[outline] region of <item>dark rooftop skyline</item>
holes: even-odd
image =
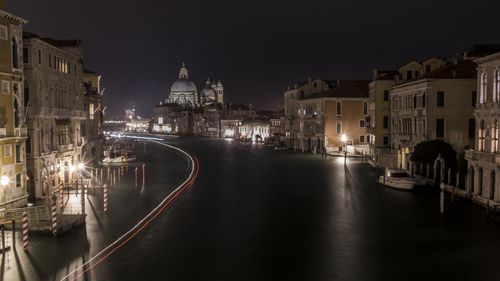
[[[83,45],[85,68],[102,74],[108,115],[122,115],[127,106],[135,104],[139,113],[148,116],[152,111],[152,106],[167,98],[171,84],[176,80],[182,62],[186,62],[191,78],[200,90],[208,76],[213,80],[222,80],[225,88],[225,99],[234,103],[249,102],[263,109],[278,108],[286,86],[311,78],[348,79],[370,79],[374,68],[392,70],[412,60],[423,60],[436,56],[449,58],[471,45],[500,42],[496,21],[500,3],[484,0],[431,1],[425,0],[404,4],[394,0],[376,1],[362,0],[337,2],[322,0],[300,1],[235,1],[221,0],[211,1],[189,0],[181,1],[125,0],[119,1],[7,0],[9,11],[30,20],[24,30],[55,39],[81,39]]]

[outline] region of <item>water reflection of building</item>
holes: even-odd
[[[499,148],[500,92],[500,52],[477,60],[478,65],[478,71],[477,78],[479,82],[477,86],[478,97],[476,107],[474,111],[475,120],[477,127],[475,137],[475,149],[466,151],[466,158],[468,161],[468,176],[467,191],[474,199],[484,203],[490,200],[496,202],[500,201],[500,189],[499,170],[500,157],[498,153]]]
[[[26,93],[23,81],[23,63],[36,57],[31,54],[23,54],[22,41],[22,25],[28,22],[24,19],[16,16],[5,11],[5,6],[4,1],[0,1],[0,158],[1,162],[0,169],[0,177],[6,176],[9,180],[6,186],[0,186],[3,190],[0,194],[1,199],[0,204],[8,206],[21,206],[25,204],[27,196],[26,183],[26,169],[25,162],[26,156],[25,143],[27,135],[25,124],[25,107],[29,105],[29,89]]]

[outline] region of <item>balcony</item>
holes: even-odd
[[[14,133],[15,137],[27,137],[27,128],[23,127],[25,128],[16,128],[14,129]]]
[[[58,152],[62,153],[65,152],[73,150],[73,144],[69,144],[65,145],[60,145],[58,148]]]
[[[7,129],[5,128],[0,128],[0,137],[6,137],[7,135]]]

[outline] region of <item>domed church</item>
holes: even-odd
[[[182,105],[197,106],[199,105],[198,95],[197,93],[197,89],[194,83],[189,79],[189,75],[188,70],[183,62],[183,64],[179,72],[179,76],[178,80],[173,83],[170,90],[169,101],[175,103]]]
[[[200,93],[199,97],[196,86],[189,78],[188,70],[183,62],[179,75],[179,79],[172,84],[169,97],[167,101],[173,103],[180,104],[178,105],[194,107],[223,104],[223,84],[219,81],[218,83],[212,82],[208,79]]]

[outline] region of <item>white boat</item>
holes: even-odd
[[[127,163],[132,162],[137,160],[137,158],[133,157],[121,156],[117,156],[119,157],[105,157],[102,162],[105,164],[120,163]]]
[[[393,188],[405,190],[412,190],[415,186],[418,180],[411,178],[407,171],[403,170],[390,169],[386,169],[384,175],[379,177],[379,183],[380,183]]]

